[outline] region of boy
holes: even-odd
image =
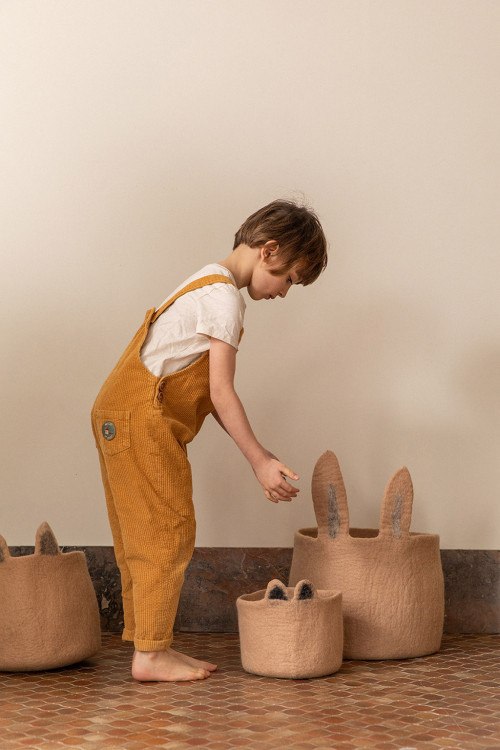
[[[206,266],[180,287],[159,309],[147,311],[146,319],[100,391],[92,411],[92,424],[99,455],[117,563],[120,568],[125,625],[122,639],[135,642],[132,670],[135,679],[145,681],[168,681],[205,679],[217,666],[182,655],[171,648],[173,626],[186,567],[194,550],[195,528],[190,467],[185,446],[197,433],[210,412],[236,443],[249,462],[269,501],[291,501],[299,491],[286,481],[300,478],[257,441],[234,387],[236,352],[242,332],[245,303],[239,290],[245,286],[252,300],[284,298],[293,284],[311,284],[327,264],[327,245],[321,225],[313,212],[288,201],[277,200],[250,216],[236,234],[233,251],[223,262]]]

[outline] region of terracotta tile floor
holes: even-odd
[[[117,634],[105,634],[100,654],[78,666],[48,672],[0,675],[0,749],[5,750],[31,749],[35,750],[84,749],[142,750],[149,748],[226,750],[248,747],[257,750],[370,749],[429,750],[471,750],[500,749],[500,637],[491,635],[445,636],[441,652],[428,658],[388,662],[345,662],[339,673],[326,678],[300,681],[265,679],[244,673],[240,665],[238,637],[232,634],[178,634],[174,645],[180,650],[219,663],[219,672],[203,682],[166,684],[136,683],[129,675],[131,646],[122,642]]]

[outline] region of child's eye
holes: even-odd
[[[288,277],[287,282],[292,285],[293,285],[293,281],[292,281],[291,277]]]

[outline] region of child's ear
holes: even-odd
[[[269,261],[275,258],[279,250],[279,245],[275,240],[270,240],[261,246],[261,256],[264,261]]]

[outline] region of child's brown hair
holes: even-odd
[[[243,243],[251,247],[256,247],[274,240],[279,246],[279,267],[271,271],[275,276],[295,268],[301,283],[305,286],[315,281],[327,265],[327,242],[318,217],[311,209],[286,200],[275,200],[247,218],[235,235],[234,249]]]

